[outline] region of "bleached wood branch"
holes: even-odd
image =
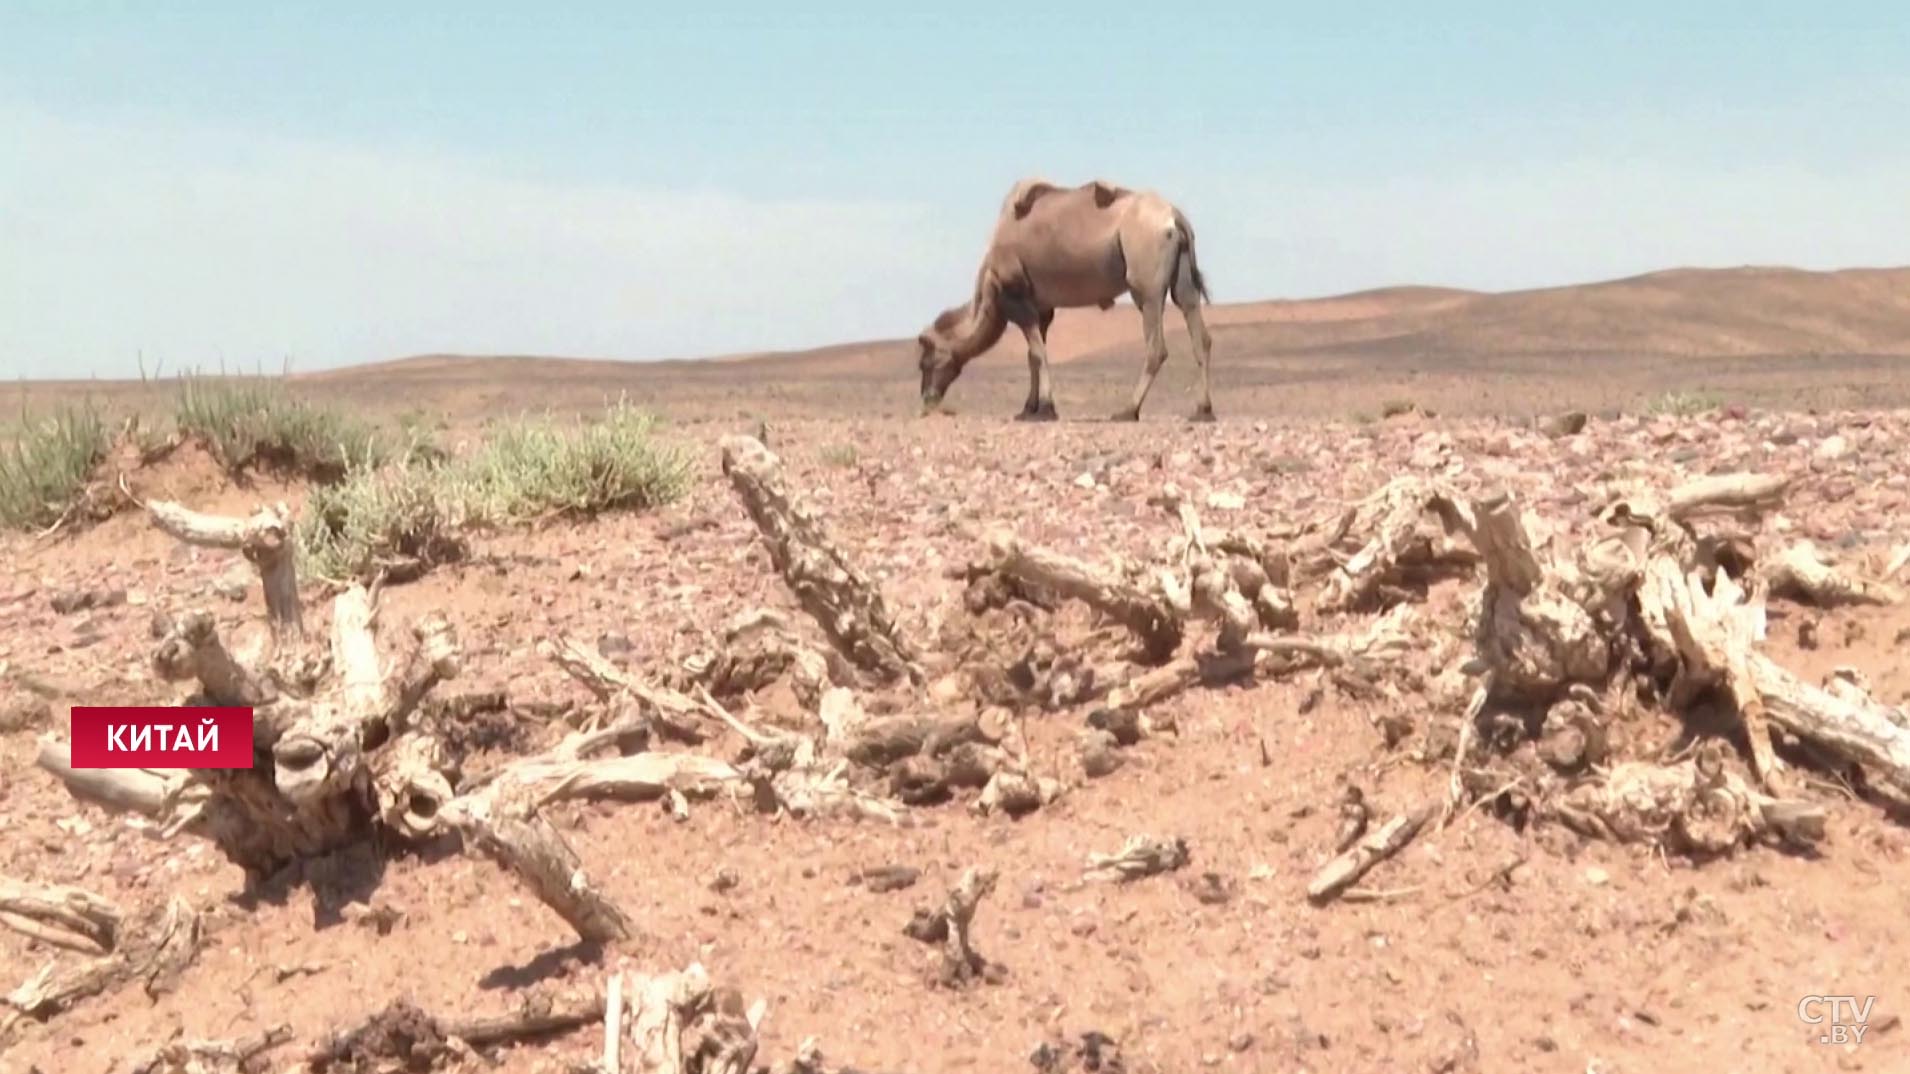
[[[156,500],[145,503],[149,515],[160,529],[188,544],[241,551],[260,572],[270,622],[281,643],[297,644],[303,637],[302,610],[299,601],[293,516],[284,503],[265,506],[248,518],[207,515],[173,502]]]
[[[824,533],[819,523],[793,499],[784,484],[781,461],[758,440],[745,436],[729,436],[722,439],[722,469],[766,542],[773,563],[806,612],[815,619],[834,645],[854,664],[887,680],[905,679],[918,685],[926,679],[912,643],[908,641],[888,610],[877,586],[861,573]]]

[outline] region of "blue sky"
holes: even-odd
[[[0,0],[0,374],[130,376],[141,351],[149,365],[315,368],[434,351],[660,358],[913,334],[936,310],[965,296],[999,198],[1019,175],[1109,179],[1164,191],[1192,216],[1217,300],[1308,296],[1407,282],[1505,289],[1610,277],[1675,265],[1795,264],[1813,268],[1910,263],[1904,200],[1910,177],[1910,19],[1896,3],[1185,5],[965,4],[922,15],[888,2],[828,5],[435,4],[35,3]]]

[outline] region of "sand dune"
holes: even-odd
[[[1777,267],[1678,269],[1595,283],[1496,293],[1429,287],[1395,287],[1320,298],[1216,304],[1206,318],[1226,344],[1229,364],[1306,353],[1385,356],[1600,355],[1695,357],[1803,356],[1813,354],[1910,355],[1910,267],[1819,272]],[[803,351],[716,356],[683,363],[758,366],[821,375],[889,374],[909,357],[908,339],[847,342]],[[1126,359],[1140,353],[1139,312],[1125,302],[1112,309],[1061,310],[1050,333],[1050,356],[1062,364],[1091,358]],[[311,375],[319,379],[384,374],[442,376],[475,358],[432,354]],[[1025,344],[1012,329],[981,362],[1022,361]],[[598,365],[594,360],[485,358],[483,363],[560,362],[574,374]],[[1169,312],[1170,337],[1184,337],[1177,313]]]

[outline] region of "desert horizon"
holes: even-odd
[[[1225,301],[1206,307],[1213,338],[1215,394],[1223,418],[1368,417],[1405,402],[1453,414],[1524,416],[1561,403],[1597,413],[1646,406],[1653,397],[1682,393],[1779,408],[1910,406],[1910,268],[1805,269],[1745,266],[1730,268],[1678,268],[1586,283],[1497,292],[1408,284],[1313,298]],[[422,407],[458,424],[533,411],[587,412],[621,396],[675,420],[698,422],[772,410],[782,419],[903,416],[916,410],[913,340],[900,338],[838,342],[804,349],[649,360],[498,354],[415,354],[332,369],[290,371],[289,382],[311,397],[387,415]],[[1069,419],[1104,417],[1130,387],[1144,356],[1139,311],[1125,301],[1109,309],[1060,309],[1048,336],[1062,414]],[[141,413],[163,408],[179,375],[221,376],[219,369],[152,364],[147,376],[0,382],[0,412],[34,412],[75,397]],[[950,398],[956,412],[1007,416],[1027,383],[1023,341],[1011,330],[972,363]],[[1171,355],[1160,378],[1163,394],[1186,391],[1195,374],[1184,327],[1171,315],[1165,327]],[[760,403],[739,403],[733,395],[739,375],[759,386]],[[284,367],[259,363],[225,375],[281,377]]]

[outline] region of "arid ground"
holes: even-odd
[[[171,1038],[235,1039],[286,1023],[296,1039],[263,1067],[292,1070],[298,1049],[402,999],[444,1019],[508,1012],[540,989],[599,985],[616,966],[657,973],[700,961],[715,980],[768,1003],[757,1062],[781,1070],[812,1036],[831,1070],[1028,1072],[1037,1046],[1105,1033],[1128,1071],[1769,1072],[1910,1070],[1910,831],[1857,791],[1849,772],[1780,740],[1794,794],[1824,811],[1824,832],[1809,851],[1752,841],[1712,860],[1584,835],[1487,801],[1425,831],[1361,882],[1364,898],[1310,904],[1305,887],[1334,847],[1346,785],[1363,791],[1373,823],[1444,794],[1461,711],[1429,683],[1466,656],[1481,575],[1441,576],[1410,598],[1417,677],[1359,685],[1314,668],[1190,690],[1148,707],[1155,726],[1108,774],[1087,778],[1076,746],[1092,703],[1020,710],[1031,770],[1067,792],[1022,818],[981,814],[972,789],[911,810],[913,824],[766,815],[724,796],[692,801],[685,820],[658,803],[562,802],[548,814],[640,935],[606,953],[578,946],[567,925],[489,860],[452,850],[332,859],[255,888],[211,846],[84,805],[32,763],[39,736],[65,733],[67,705],[164,702],[181,694],[151,670],[153,613],[207,608],[233,637],[258,626],[258,581],[236,600],[219,592],[238,557],[181,545],[129,510],[97,524],[0,543],[0,691],[46,703],[0,733],[0,874],[30,883],[78,885],[132,910],[179,895],[205,916],[198,961],[156,999],[131,982],[0,1039],[0,1072],[127,1071]],[[472,557],[381,593],[381,637],[394,650],[415,616],[440,611],[459,634],[464,670],[447,691],[502,690],[507,706],[459,726],[476,768],[548,747],[598,700],[538,650],[562,634],[587,640],[631,674],[662,676],[752,608],[780,611],[819,649],[827,644],[781,579],[718,463],[721,436],[764,430],[794,489],[924,649],[981,646],[1002,612],[973,612],[960,574],[995,529],[1093,564],[1173,564],[1184,524],[1157,501],[1169,484],[1214,528],[1295,540],[1402,475],[1437,480],[1466,497],[1510,488],[1549,535],[1547,554],[1577,546],[1608,499],[1731,471],[1790,477],[1782,502],[1753,524],[1759,553],[1809,538],[1851,574],[1910,589],[1910,324],[1910,269],[1821,274],[1752,269],[1671,274],[1511,296],[1417,288],[1215,309],[1217,426],[1184,424],[1193,374],[1182,334],[1140,425],[1106,424],[1136,375],[1141,349],[1131,309],[1063,316],[1053,331],[1060,424],[1012,424],[1027,382],[1018,341],[978,361],[950,392],[954,418],[918,419],[910,347],[870,342],[799,354],[648,364],[530,358],[427,357],[292,378],[308,397],[386,416],[420,411],[467,440],[490,418],[532,409],[587,410],[619,395],[657,412],[697,461],[691,493],[663,509],[477,535]],[[1910,603],[1825,607],[1773,595],[1761,651],[1813,684],[1848,666],[1883,706],[1910,703]],[[135,494],[232,515],[307,491],[267,476],[235,483],[191,444],[125,475]],[[902,931],[970,866],[1000,870],[974,921],[974,947],[996,968],[962,989],[937,985],[938,952]],[[1124,883],[1083,881],[1085,862],[1139,834],[1185,840],[1184,867]],[[133,382],[7,386],[4,413],[86,394],[110,410],[158,409],[171,387]],[[496,1071],[585,1070],[602,1048],[598,1028],[495,1050]],[[1798,1008],[1808,995],[1876,996],[1862,1044],[1826,1045]],[[1655,759],[1679,737],[1679,718],[1642,703],[1612,718],[1628,756]],[[0,927],[0,991],[76,954]],[[1054,645],[1108,646],[1108,629],[1077,607],[1034,616]],[[1302,632],[1345,635],[1375,621],[1369,612],[1314,613],[1314,586],[1295,586]],[[881,865],[920,870],[914,886],[878,892],[856,877]],[[123,588],[113,606],[60,612],[56,596]],[[1533,425],[1570,410],[1590,416],[1581,432]],[[730,703],[747,716],[789,703],[768,695]],[[323,633],[330,603],[313,588],[306,613]],[[1725,734],[1733,770],[1747,772],[1742,737]]]

